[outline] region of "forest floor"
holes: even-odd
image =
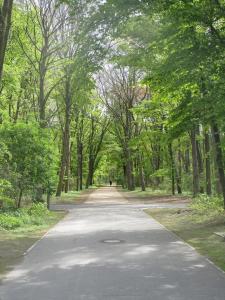
[[[173,232],[183,240],[192,246],[201,254],[207,257],[219,267],[225,271],[225,239],[215,233],[220,232],[225,232],[225,217],[224,213],[217,213],[213,214],[207,213],[202,214],[200,212],[189,209],[182,209],[160,208],[158,209],[150,209],[146,210],[147,213],[171,231]]]

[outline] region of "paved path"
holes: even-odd
[[[7,300],[154,300],[225,300],[225,278],[224,274],[204,258],[200,256],[190,247],[185,244],[155,221],[147,216],[140,208],[133,206],[129,207],[117,191],[110,188],[105,188],[96,191],[91,195],[86,205],[78,206],[71,210],[67,217],[50,231],[24,258],[23,262],[10,273],[0,289],[0,300]],[[106,240],[112,241],[118,239],[122,242],[117,244],[102,242]]]

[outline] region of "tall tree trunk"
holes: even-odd
[[[58,184],[57,188],[56,195],[58,198],[60,196],[62,191],[65,172],[65,171],[70,152],[70,123],[71,103],[70,84],[70,78],[69,75],[66,79],[65,91],[66,93],[65,100],[66,104],[65,117],[65,126],[63,134],[62,149],[61,163],[60,167]]]
[[[123,165],[123,188],[127,188],[127,182],[126,169],[126,165]]]
[[[172,195],[175,195],[175,165],[174,158],[173,154],[172,143],[169,143],[169,146],[168,146],[171,167],[171,187]]]
[[[142,157],[141,153],[137,154],[139,155],[138,158],[139,172],[139,176],[140,184],[142,191],[145,191],[146,190],[145,181],[143,166]]]
[[[23,193],[23,189],[21,188],[20,188],[18,201],[17,206],[17,208],[21,208],[21,205]]]
[[[202,155],[201,147],[201,143],[200,141],[196,139],[197,158],[198,162],[199,179],[199,184],[199,189],[200,193],[204,193],[204,185],[202,185],[202,182],[205,180],[200,180],[201,179],[203,179],[204,175],[203,176],[204,169]],[[197,136],[200,136],[200,130],[198,125],[196,132]]]
[[[78,190],[82,190],[83,188],[83,145],[81,141],[80,142],[80,137],[77,137],[77,186]]]
[[[46,125],[45,107],[45,93],[44,89],[45,79],[45,74],[42,73],[45,72],[40,69],[40,73],[39,88],[39,122],[41,127],[44,128]]]
[[[192,154],[192,164],[193,182],[193,196],[196,197],[199,193],[199,175],[198,166],[197,151],[196,136],[196,132],[195,128],[191,130],[191,136]]]
[[[218,171],[219,179],[222,191],[222,193],[224,201],[224,209],[225,207],[225,179],[224,168],[223,155],[221,147],[221,142],[219,130],[218,126],[216,122],[217,121],[212,121],[212,126],[211,124],[212,132],[215,144],[216,160]]]
[[[213,153],[212,159],[213,165],[212,172],[213,170],[213,176],[215,183],[215,190],[217,194],[217,195],[221,195],[222,194],[222,190],[219,177],[218,170],[217,162],[216,157],[216,149],[215,140],[213,134],[212,132],[212,151]],[[211,133],[212,131],[212,129],[211,127]]]
[[[177,190],[178,194],[182,194],[182,164],[181,151],[181,147],[180,142],[179,140],[178,156],[178,165],[176,169],[178,170],[176,170],[176,174]]]
[[[128,190],[132,191],[135,190],[134,178],[133,171],[133,164],[132,160],[131,153],[130,149],[127,147],[125,151],[126,151],[125,155],[126,159],[126,170],[127,184]]]
[[[86,182],[86,188],[88,188],[88,187],[93,185],[94,168],[94,163],[95,163],[93,158],[91,154],[89,157],[88,170],[88,174]]]
[[[48,190],[47,195],[47,207],[49,211],[50,209],[50,202],[51,198],[51,194]]]
[[[65,193],[68,193],[69,191],[70,174],[70,157],[71,153],[69,148],[67,159],[66,162],[65,173],[64,188]]]
[[[83,190],[83,145],[84,144],[80,143],[80,159],[79,157],[80,169],[79,167],[80,171],[80,190]]]
[[[190,150],[189,145],[188,145],[185,151],[184,158],[184,167],[185,173],[189,173],[190,169]]]
[[[13,5],[13,0],[4,0],[0,9],[0,85],[1,87],[1,82],[3,70],[4,61],[6,50],[8,39],[10,29],[11,25],[11,20]]]
[[[67,151],[67,143],[68,143],[67,139],[68,139],[67,135],[66,130],[64,130],[63,135],[62,149],[61,160],[59,174],[58,184],[56,194],[57,197],[60,197],[63,189],[63,184],[65,172],[67,157],[66,159]]]
[[[205,154],[205,169],[206,173],[205,177],[206,181],[206,192],[209,197],[212,193],[211,178],[211,170],[210,153],[210,142],[208,130],[205,130],[204,135]]]

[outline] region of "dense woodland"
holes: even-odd
[[[0,188],[1,207],[19,207],[26,202],[49,200],[51,195],[61,196],[62,191],[79,190],[112,181],[130,190],[151,188],[168,191],[173,194],[191,194],[195,197],[201,194],[223,198],[225,204],[225,137],[225,0],[130,0],[126,1],[118,0],[95,1],[89,0],[26,0],[22,1],[2,0],[0,14]]]

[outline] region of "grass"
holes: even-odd
[[[66,203],[70,204],[76,202],[74,203],[79,202],[80,199],[79,199],[83,191],[71,191],[67,193],[65,193],[63,192],[60,197],[52,197],[51,202],[56,203],[58,202],[66,204]]]
[[[219,267],[225,271],[225,242],[224,238],[216,235],[215,232],[225,232],[225,213],[220,209],[204,209],[195,203],[187,209],[154,209],[146,210],[146,212],[182,239],[188,243],[192,246],[201,254],[207,257]]]
[[[126,191],[131,195],[137,196],[140,197],[146,197],[154,195],[154,196],[157,195],[169,195],[170,193],[164,190],[160,190],[156,189],[156,190],[150,188],[146,188],[146,191],[142,191],[139,189],[134,190],[136,191]]]
[[[125,197],[126,198],[131,202],[136,201],[140,202],[141,201],[145,203],[156,202],[171,202],[184,201],[189,202],[189,196],[185,194],[179,195],[173,195],[169,192],[166,190],[153,189],[149,187],[145,189],[147,190],[145,191],[141,191],[140,188],[133,191],[129,191],[126,189],[119,189],[120,193],[121,191]]]
[[[61,219],[65,216],[66,212],[51,212],[44,215],[40,214],[40,209],[37,214],[36,211],[28,216],[23,211],[24,217],[24,222],[16,223],[15,220],[16,219],[15,215],[18,214],[18,219],[22,220],[21,219],[21,211],[17,212],[18,213],[7,211],[0,213],[0,220],[3,215],[13,216],[14,220],[13,226],[7,225],[5,225],[5,228],[1,227],[0,228],[0,279],[2,279],[5,272],[9,271],[13,266],[22,260],[24,252],[46,233],[46,231],[54,225]],[[15,229],[14,225],[17,224]],[[5,223],[2,223],[4,227]]]
[[[134,191],[130,191],[127,189],[121,189],[121,191],[126,193],[128,196],[133,197],[143,198],[147,197],[156,196],[164,196],[169,195],[171,194],[167,191],[165,190],[153,189],[148,187],[147,186],[146,191],[142,191],[140,188],[136,188]]]

